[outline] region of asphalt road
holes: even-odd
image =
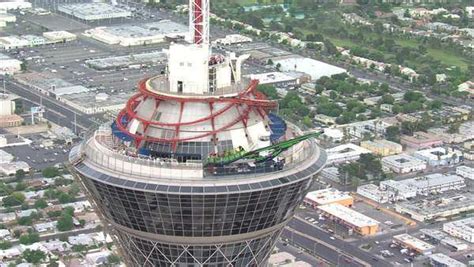
[[[293,242],[302,246],[308,250],[312,251],[319,256],[332,263],[341,265],[337,266],[364,266],[356,261],[355,258],[365,262],[369,265],[384,266],[391,266],[391,264],[382,258],[371,254],[360,249],[347,242],[334,237],[326,232],[307,223],[296,217],[289,223],[288,227],[291,229],[284,230],[283,236]],[[306,237],[299,232],[307,235]]]
[[[60,103],[53,99],[42,94],[15,82],[16,81],[7,80],[6,85],[7,90],[26,99],[29,104],[28,105],[34,104],[39,106],[41,102],[46,110],[44,117],[49,120],[59,125],[67,127],[74,130],[77,124],[77,134],[86,131],[93,126],[98,124],[93,118],[92,116],[81,113],[68,107],[64,104]]]

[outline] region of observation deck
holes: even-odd
[[[326,153],[318,147],[314,140],[309,139],[296,145],[281,155],[285,162],[283,168],[279,170],[270,168],[242,174],[216,175],[207,170],[202,160],[179,162],[173,159],[161,159],[148,157],[133,153],[126,147],[114,141],[112,133],[107,126],[103,126],[91,134],[79,145],[73,148],[70,155],[70,160],[79,171],[83,170],[90,173],[102,174],[96,178],[114,177],[113,181],[119,182],[120,178],[124,177],[123,183],[129,184],[158,184],[162,183],[180,185],[198,182],[200,186],[213,186],[244,183],[248,184],[253,182],[258,183],[282,177],[288,182],[299,177],[302,173],[306,174],[315,173],[322,168],[326,160]]]

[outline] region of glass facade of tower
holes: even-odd
[[[316,158],[310,165],[295,171],[272,172],[271,178],[260,181],[244,175],[232,177],[226,176],[217,179],[224,181],[221,185],[204,185],[198,182],[190,182],[178,187],[175,183],[161,184],[146,182],[135,182],[122,176],[116,176],[91,164],[82,162],[74,166],[76,172],[93,198],[100,212],[115,229],[115,234],[126,253],[128,263],[134,266],[260,266],[264,265],[284,225],[289,221],[311,185],[313,176],[323,167],[326,160],[324,151],[317,149]],[[196,244],[196,238],[204,242]],[[247,178],[248,182],[242,183]]]

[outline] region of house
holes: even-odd
[[[71,249],[71,245],[69,243],[57,240],[51,240],[47,241],[43,241],[41,242],[42,246],[46,248],[49,252],[63,252],[68,251]]]
[[[111,254],[111,252],[107,250],[103,250],[105,251],[93,252],[95,253],[89,253],[85,255],[85,259],[89,267],[90,266],[95,266],[107,264],[108,258]]]
[[[38,233],[42,233],[50,231],[54,231],[56,229],[57,221],[54,221],[50,222],[34,224],[33,227]]]
[[[75,245],[83,245],[90,246],[94,244],[94,241],[92,237],[92,234],[79,234],[81,235],[73,236],[69,236],[68,239],[68,243],[74,246]]]
[[[33,215],[31,214],[39,212],[36,210],[38,209],[28,209],[26,210],[20,210],[16,211],[16,216],[19,218],[27,217]]]
[[[11,239],[11,234],[9,230],[7,229],[0,229],[0,239],[7,240]]]

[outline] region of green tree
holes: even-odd
[[[39,250],[34,250],[26,249],[22,254],[23,259],[30,263],[37,264],[44,260],[46,258],[46,254],[43,251]]]
[[[64,212],[58,220],[57,225],[57,229],[60,231],[68,231],[74,228],[73,220],[73,217],[70,215]]]
[[[17,180],[20,180],[24,178],[25,176],[25,171],[22,169],[20,169],[16,171],[15,176]]]
[[[5,250],[11,248],[12,246],[11,242],[4,240],[5,241],[0,241],[0,250]]]
[[[34,207],[38,209],[43,209],[47,207],[48,206],[47,202],[43,199],[42,198],[37,200],[36,200],[34,204]]]
[[[15,191],[22,191],[26,189],[27,187],[27,185],[23,182],[19,181],[21,182],[17,182],[15,186]]]
[[[27,233],[29,234],[24,234],[20,236],[19,241],[22,244],[27,245],[32,244],[38,242],[39,242],[40,238],[38,233]]]
[[[58,201],[62,204],[74,202],[75,200],[75,198],[68,193],[62,192],[60,192],[57,197]]]
[[[381,103],[382,104],[394,104],[395,100],[393,96],[390,94],[385,94],[382,96]]]
[[[46,167],[46,168],[42,170],[42,175],[47,178],[52,178],[60,175],[60,174],[59,170],[55,167],[49,166],[51,167]]]
[[[400,138],[400,130],[398,126],[390,126],[386,128],[386,136],[387,140],[395,142],[399,142]]]
[[[4,208],[5,207],[9,207],[18,206],[23,204],[25,200],[25,197],[23,193],[19,192],[12,192],[10,195],[2,199]]]
[[[17,223],[20,225],[27,226],[31,226],[33,222],[32,218],[29,216],[24,216],[26,217],[22,217],[17,219]]]
[[[454,123],[450,125],[447,131],[448,133],[452,134],[459,133],[460,123]]]
[[[107,263],[112,265],[119,264],[121,262],[121,258],[118,255],[114,254],[110,254],[107,258]]]
[[[266,96],[270,99],[278,99],[279,97],[277,91],[275,87],[271,85],[258,85],[257,88],[257,90],[264,94]]]

